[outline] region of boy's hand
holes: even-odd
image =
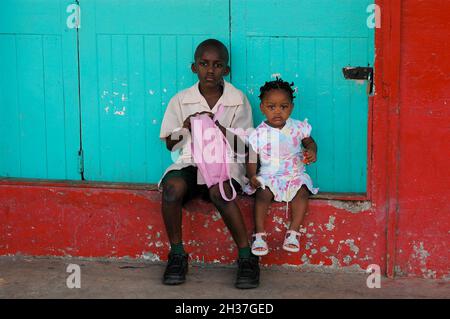
[[[261,187],[261,183],[258,180],[256,175],[253,175],[250,179],[250,183],[253,188],[256,189],[260,187]]]
[[[316,156],[316,152],[312,150],[304,150],[303,153],[303,163],[307,164],[308,165],[313,163],[316,162],[317,158]]]
[[[188,129],[190,132],[191,130],[191,123],[190,121],[191,117],[194,117],[201,114],[208,114],[212,119],[214,115],[212,112],[207,111],[203,111],[201,112],[197,112],[189,116],[184,120],[183,125],[182,127]]]

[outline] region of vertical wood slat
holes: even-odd
[[[21,131],[21,175],[32,178],[47,177],[47,162],[45,116],[45,104],[44,79],[42,43],[42,37],[39,35],[19,35],[17,38],[17,64],[19,89],[18,96],[20,113]]]
[[[0,176],[21,176],[21,133],[19,117],[20,117],[20,112],[18,100],[18,81],[16,51],[16,35],[0,35],[0,69],[2,70],[0,73],[0,107],[1,111],[0,122]]]
[[[2,132],[0,139],[0,176],[28,178],[59,179],[79,179],[78,164],[78,157],[80,129],[79,124],[78,91],[76,43],[76,31],[67,29],[65,23],[67,13],[64,6],[70,1],[62,0],[45,2],[36,7],[30,0],[3,0],[0,15],[0,53],[1,57],[0,96],[0,108]]]
[[[341,71],[342,67],[351,66],[350,59],[350,39],[334,39],[333,63],[334,71],[333,81],[334,101],[334,113],[333,117],[334,121],[335,134],[333,134],[333,142],[335,146],[334,159],[337,164],[334,181],[334,189],[338,192],[345,192],[349,186],[341,182],[350,180],[352,172],[350,157],[351,152],[349,142],[353,133],[353,128],[349,125],[352,115],[350,111],[350,97],[351,93],[350,82],[344,79]]]

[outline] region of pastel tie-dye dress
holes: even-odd
[[[305,185],[312,194],[317,194],[319,188],[314,188],[310,177],[307,173],[303,161],[302,140],[310,136],[312,128],[307,119],[300,121],[289,118],[282,129],[273,128],[263,121],[248,137],[249,144],[258,155],[261,165],[258,173],[258,177],[262,178],[266,187],[269,187],[274,195],[274,200],[280,202],[290,202],[295,196],[300,188]],[[248,183],[244,189],[247,194],[253,194],[256,190]]]

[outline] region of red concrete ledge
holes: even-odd
[[[160,212],[161,195],[157,190],[139,189],[121,189],[66,185],[51,186],[47,184],[37,185],[11,185],[2,183],[0,187],[0,255],[19,254],[41,256],[114,257],[141,258],[155,260],[166,260],[169,247]],[[384,226],[382,218],[378,217],[370,202],[351,202],[315,199],[310,202],[310,210],[306,218],[301,253],[289,253],[280,249],[287,224],[285,204],[273,203],[267,221],[271,253],[260,261],[266,265],[289,265],[318,268],[365,270],[369,264],[379,264],[384,269],[385,239],[383,233]],[[184,209],[183,222],[183,234],[186,247],[193,260],[208,263],[234,263],[237,254],[234,243],[219,214],[212,204],[198,199],[188,203]],[[253,227],[252,215],[253,198],[242,196],[237,199],[250,234]]]
[[[34,186],[61,187],[66,187],[68,186],[76,188],[100,188],[113,189],[136,190],[158,190],[157,184],[139,183],[108,182],[75,181],[71,180],[50,180],[13,178],[0,178],[0,185]],[[370,200],[366,193],[336,193],[320,192],[319,194],[311,196],[311,199],[328,199],[352,201],[363,201]]]

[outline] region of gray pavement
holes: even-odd
[[[367,275],[363,273],[338,271],[322,272],[311,272],[292,268],[280,267],[261,268],[261,284],[258,289],[246,290],[235,289],[233,285],[236,272],[236,266],[227,266],[190,264],[187,282],[178,286],[166,286],[160,283],[165,264],[139,260],[97,260],[78,258],[54,258],[14,256],[2,256],[0,260],[0,298],[110,298],[189,299],[194,298],[241,299],[252,298],[261,299],[272,298],[276,299],[283,298],[303,299],[308,298],[441,298],[449,299],[450,295],[450,282],[446,280],[434,280],[415,278],[399,278],[394,280],[382,277],[381,288],[369,289],[366,284]],[[68,289],[66,282],[71,273],[66,272],[68,264],[76,264],[80,266],[81,274],[81,288]]]

